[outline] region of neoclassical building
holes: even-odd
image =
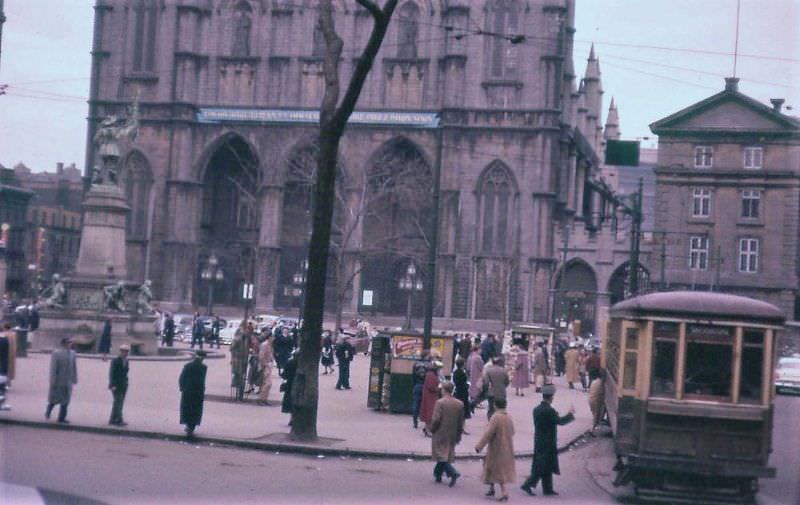
[[[398,317],[406,312],[407,294],[398,283],[412,261],[423,278],[432,229],[432,180],[440,166],[441,193],[435,312],[438,329],[463,329],[505,321],[550,321],[561,265],[561,232],[563,225],[614,212],[605,193],[592,183],[600,171],[602,90],[598,61],[592,49],[583,77],[576,76],[573,63],[575,0],[402,0],[342,142],[327,308],[342,302],[345,312]],[[227,306],[241,305],[241,284],[254,281],[257,309],[285,312],[301,303],[293,282],[301,270],[310,231],[311,188],[316,152],[314,138],[323,86],[322,63],[324,44],[317,29],[316,1],[304,0],[100,0],[96,3],[89,127],[90,140],[99,118],[122,113],[138,94],[142,116],[138,138],[128,146],[120,176],[131,207],[127,234],[128,268],[135,280],[152,279],[157,297],[176,310],[205,305],[209,291],[200,275],[210,255],[218,257],[225,278],[214,286],[214,303]],[[371,30],[371,16],[354,2],[336,1],[335,22],[345,43],[340,66],[345,83]],[[413,312],[421,315],[423,295],[412,297]],[[90,142],[87,160],[95,159]]]

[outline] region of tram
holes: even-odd
[[[786,319],[781,310],[768,303],[734,295],[704,292],[664,292],[644,295],[620,302],[611,308],[608,335],[603,349],[606,405],[613,432],[617,459],[615,484],[622,485],[633,482],[637,495],[653,500],[674,503],[752,503],[758,490],[758,479],[774,477],[775,469],[768,466],[771,443],[774,391],[772,384],[776,353],[776,338]]]

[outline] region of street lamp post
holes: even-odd
[[[208,283],[208,292],[207,315],[211,316],[213,305],[213,291],[215,282],[222,282],[224,279],[224,275],[222,270],[219,266],[219,262],[216,256],[212,253],[208,259],[207,264],[201,273],[201,279]]]
[[[412,311],[412,296],[415,291],[421,292],[423,289],[423,282],[418,276],[416,266],[413,261],[409,263],[406,271],[405,276],[400,279],[398,285],[399,289],[408,292],[407,301],[406,321],[404,328],[406,330],[413,330],[411,311]]]
[[[302,316],[305,294],[305,285],[307,277],[308,263],[308,259],[303,259],[298,270],[293,277],[293,283],[295,287],[293,293],[295,296],[299,297],[299,306],[297,326],[299,329]]]

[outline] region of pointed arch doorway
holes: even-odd
[[[259,188],[261,171],[258,159],[253,149],[243,138],[237,135],[230,135],[222,139],[210,157],[204,173],[201,226],[199,236],[199,250],[195,276],[196,287],[194,301],[197,306],[204,307],[208,305],[210,294],[213,290],[213,305],[242,306],[241,288],[245,281],[253,283],[258,236],[260,208]],[[201,275],[212,255],[216,257],[222,273],[221,279],[211,281],[202,279]],[[213,289],[208,289],[208,282],[214,282]]]

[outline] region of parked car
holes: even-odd
[[[779,359],[775,374],[775,381],[776,393],[787,392],[796,392],[800,393],[800,356],[796,355],[793,357],[784,357]]]
[[[260,332],[265,326],[270,326],[277,321],[278,321],[282,318],[280,316],[265,314],[255,315],[256,326],[256,330]]]
[[[220,331],[220,341],[222,344],[229,345],[231,344],[237,330],[241,324],[242,320],[240,319],[235,319],[231,320],[228,320],[225,325]]]
[[[361,331],[354,333],[350,331],[344,331],[341,335],[349,337],[350,342],[353,346],[356,353],[364,353],[365,355],[369,354],[371,339],[369,335],[366,331]]]
[[[177,340],[182,341],[191,340],[191,331],[193,319],[193,314],[176,314],[172,317],[175,323],[175,336]]]

